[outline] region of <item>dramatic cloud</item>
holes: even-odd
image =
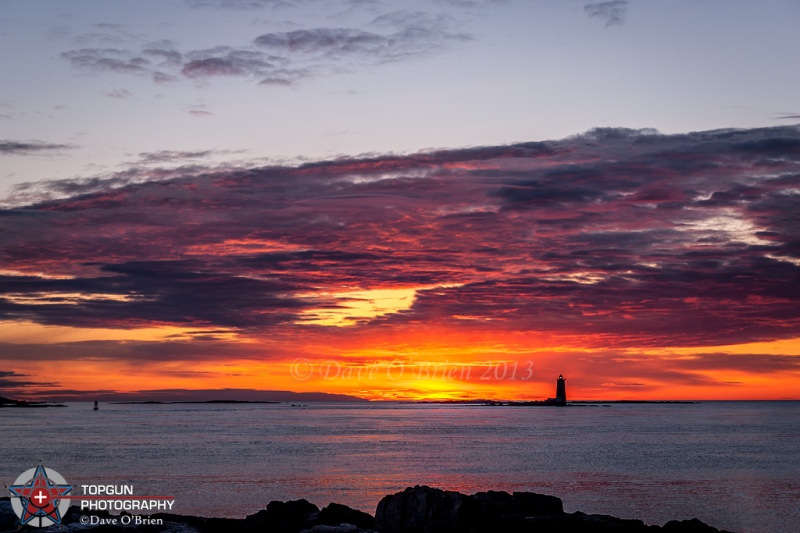
[[[627,0],[613,0],[608,2],[591,3],[584,6],[584,9],[590,17],[599,19],[605,22],[606,27],[624,24],[628,4]]]
[[[792,338],[800,329],[800,224],[795,213],[800,195],[800,128],[778,128],[661,135],[651,130],[601,129],[561,141],[323,162],[293,167],[271,167],[217,172],[199,167],[149,182],[74,183],[76,197],[0,211],[0,261],[5,270],[0,285],[0,318],[60,326],[127,328],[162,325],[247,332],[394,329],[414,324],[476,330],[586,336],[605,346],[709,346]],[[159,152],[140,155],[153,161],[206,156],[205,152]],[[51,184],[64,194],[67,182]],[[711,355],[703,364],[720,364]],[[741,364],[762,364],[756,358]]]
[[[72,146],[64,144],[56,144],[33,140],[25,141],[0,140],[0,155],[4,154],[13,155],[28,155],[59,151],[73,148]]]

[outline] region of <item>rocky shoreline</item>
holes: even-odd
[[[86,531],[97,533],[123,531],[131,533],[148,532],[198,533],[482,533],[729,533],[705,524],[697,519],[669,522],[662,526],[646,525],[641,521],[579,512],[565,513],[560,498],[535,493],[490,491],[469,495],[423,486],[415,486],[385,497],[378,504],[375,516],[334,502],[321,509],[306,500],[271,501],[265,509],[243,519],[207,518],[169,514],[154,514],[136,524],[134,519],[129,525],[122,525],[121,515],[111,515],[106,512],[91,512],[93,524],[86,524],[88,515],[73,506],[65,516],[59,532]],[[0,532],[17,531],[17,519],[7,498],[0,502]]]

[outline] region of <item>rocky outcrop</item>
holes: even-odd
[[[675,520],[667,522],[662,529],[662,533],[715,533],[719,530],[710,526],[695,518],[695,519],[680,521]],[[722,533],[727,533],[723,531]]]
[[[469,497],[457,492],[445,491],[424,486],[415,486],[396,494],[384,497],[378,504],[376,512],[376,521],[378,529],[383,533],[420,533],[458,531],[466,527],[471,513],[464,506]]]
[[[331,503],[326,507],[321,510],[318,517],[311,517],[322,526],[340,525],[345,524],[355,526],[361,530],[376,530],[376,522],[374,517],[364,512],[350,508],[344,505],[335,503]]]
[[[294,533],[312,526],[311,517],[319,514],[319,508],[305,499],[284,502],[280,501],[273,501],[268,504],[266,509],[245,517],[243,531],[268,531],[276,533]]]
[[[553,496],[524,492],[509,493],[500,491],[481,492],[470,495],[423,486],[416,486],[383,498],[378,505],[375,518],[366,513],[340,504],[332,503],[322,509],[305,500],[270,502],[265,509],[243,519],[207,518],[158,513],[148,518],[160,520],[159,525],[123,526],[105,523],[101,525],[81,524],[81,518],[87,514],[72,506],[58,530],[63,533],[89,531],[93,533],[118,532],[136,533],[155,532],[186,533],[566,533],[728,533],[709,526],[698,520],[671,521],[662,527],[644,524],[641,520],[629,520],[603,515],[564,512],[562,501]],[[17,521],[7,498],[0,498],[0,533],[17,531]],[[107,519],[115,517],[106,512],[92,512],[93,516]]]
[[[383,533],[456,533],[478,531],[491,531],[499,525],[509,527],[516,518],[543,516],[559,516],[564,514],[562,501],[556,497],[531,493],[510,493],[495,491],[481,492],[471,496],[424,486],[414,486],[394,495],[384,497],[378,505],[376,515],[377,529]]]
[[[358,533],[375,529],[375,519],[370,515],[361,511],[353,509],[341,504],[332,503],[321,510],[315,505],[303,499],[285,502],[277,501],[270,502],[266,509],[255,514],[247,517],[239,530],[246,532],[295,533],[302,531],[309,531],[313,533]]]
[[[645,525],[641,520],[629,520],[603,515],[590,515],[579,512],[568,514],[563,511],[562,501],[556,497],[532,493],[517,492],[512,494],[495,491],[481,492],[471,496],[424,486],[416,486],[395,494],[384,497],[378,505],[376,513],[377,529],[382,533],[560,533],[566,532],[579,533],[724,533],[695,519],[688,521],[673,521],[662,527]]]

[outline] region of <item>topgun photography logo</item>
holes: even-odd
[[[51,469],[45,469],[43,464],[22,473],[9,488],[12,495],[11,500],[11,506],[20,520],[20,525],[29,525],[35,527],[47,527],[51,525],[62,523],[62,517],[68,510],[70,503],[70,498],[65,498],[73,488],[59,473]]]
[[[80,511],[165,511],[172,510],[175,496],[135,496],[132,485],[106,485],[80,484],[82,494],[70,494],[74,486],[69,484],[59,473],[40,464],[22,473],[9,488],[11,495],[11,506],[18,517],[20,526],[47,527],[53,525],[60,525],[70,506],[70,497],[80,501]],[[120,516],[79,515],[77,521],[85,525],[163,525],[163,519],[124,514]]]

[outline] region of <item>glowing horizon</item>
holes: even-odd
[[[116,187],[4,211],[0,228],[10,241],[3,253],[0,336],[3,392],[22,397],[84,396],[154,390],[282,390],[347,394],[368,399],[543,399],[551,396],[555,376],[566,375],[571,399],[797,399],[800,370],[799,258],[790,218],[797,201],[799,127],[665,135],[627,130],[599,130],[586,136],[548,142],[234,172],[208,173]],[[298,376],[298,365],[312,369]]]
[[[800,338],[755,344],[761,352],[779,351],[781,355],[771,357],[742,353],[749,345],[717,346],[704,348],[668,347],[653,349],[596,349],[578,346],[530,350],[518,345],[487,344],[485,336],[465,345],[431,340],[419,344],[387,342],[392,347],[339,347],[314,345],[296,346],[298,358],[259,362],[256,355],[237,360],[138,361],[134,364],[109,357],[91,357],[49,361],[44,365],[19,363],[13,377],[26,380],[41,373],[44,367],[58,377],[59,386],[21,387],[19,398],[57,398],[64,388],[63,398],[90,400],[98,382],[103,381],[102,395],[136,393],[141,400],[152,398],[145,392],[179,389],[191,396],[192,390],[235,389],[245,391],[278,390],[343,394],[371,400],[541,400],[554,395],[555,377],[563,373],[567,379],[570,400],[688,400],[797,399],[795,384],[784,372],[765,372],[760,365],[791,369],[800,354]],[[256,354],[264,345],[257,339],[236,341]],[[148,342],[165,349],[158,341],[147,341],[137,347],[146,350]],[[256,399],[243,392],[231,399]],[[314,357],[315,350],[328,352],[328,356]],[[611,371],[602,370],[610,364],[617,368]],[[69,371],[77,377],[65,378]]]
[[[578,2],[499,0],[364,0],[141,0],[137,2],[4,0],[0,28],[4,82],[0,121],[0,396],[74,398],[164,390],[197,395],[217,391],[311,390],[374,399],[543,399],[553,395],[553,380],[564,373],[573,399],[800,399],[800,115],[795,51],[800,45],[797,2]],[[291,375],[296,360],[315,369],[310,376]],[[331,379],[318,369],[331,367],[347,372]],[[401,377],[384,374],[391,365],[408,370]]]

